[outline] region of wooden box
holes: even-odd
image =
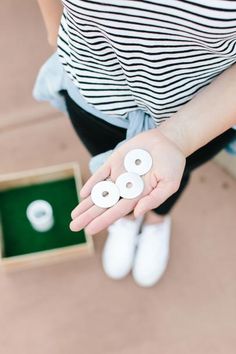
[[[61,261],[67,259],[93,254],[93,242],[91,237],[83,230],[76,233],[70,231],[69,224],[71,219],[70,215],[72,210],[79,202],[79,192],[82,186],[80,169],[78,163],[68,163],[66,164],[0,176],[0,238],[1,244],[0,253],[0,265],[7,269],[12,269],[35,265]],[[27,218],[26,213],[27,207],[32,201],[42,199],[47,201],[52,205],[54,220],[54,225],[49,231],[43,232],[39,232],[34,229]]]

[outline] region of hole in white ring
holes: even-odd
[[[103,191],[102,193],[102,197],[107,197],[109,194],[109,192],[107,191]]]
[[[141,163],[142,162],[141,159],[137,158],[135,161],[135,165],[139,166]]]
[[[43,210],[39,210],[35,211],[35,217],[38,218],[44,217],[46,214],[47,213]]]
[[[126,183],[126,188],[128,188],[128,189],[133,187],[132,181],[131,183],[130,181]]]

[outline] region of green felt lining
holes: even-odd
[[[66,179],[33,185],[14,188],[4,191],[0,191],[0,212],[3,235],[3,252],[2,257],[9,257],[54,249],[69,246],[86,243],[86,238],[83,230],[76,233],[70,231],[69,227],[71,210],[78,204],[78,198],[74,177]],[[39,199],[47,200],[51,205],[53,209],[54,219],[55,223],[51,230],[44,232],[38,232],[33,229],[27,218],[26,213],[27,206],[33,201]]]

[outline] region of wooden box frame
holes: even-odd
[[[85,232],[86,243],[58,248],[37,252],[27,254],[8,257],[4,258],[4,238],[0,218],[0,264],[3,269],[10,270],[58,262],[73,258],[77,258],[83,256],[88,256],[94,254],[94,247],[92,237]],[[0,175],[0,191],[6,190],[17,187],[40,184],[45,182],[54,181],[65,179],[73,176],[75,180],[76,190],[78,195],[82,185],[82,179],[79,165],[75,162],[63,164],[20,172]]]

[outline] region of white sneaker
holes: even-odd
[[[108,237],[105,244],[102,257],[102,261],[104,270],[106,274],[110,277],[114,279],[120,279],[124,277],[131,271],[136,247],[137,243],[137,236],[138,236],[143,218],[139,218],[135,220],[130,220],[126,218],[121,218],[113,224],[108,228]]]
[[[133,277],[137,284],[143,287],[150,287],[154,285],[162,276],[167,266],[169,255],[169,245],[171,230],[171,220],[169,216],[165,216],[163,223],[152,225],[144,225],[141,233],[139,237],[136,254],[133,267]]]

